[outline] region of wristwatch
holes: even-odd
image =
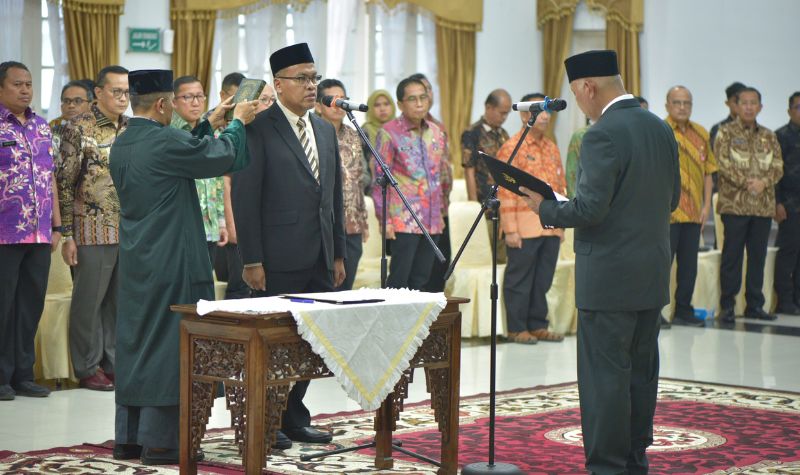
[[[52,228],[52,232],[64,233],[63,232],[63,226],[59,225],[60,226],[53,226]]]

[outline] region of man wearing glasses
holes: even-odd
[[[109,153],[116,138],[126,127],[128,119],[124,114],[129,102],[128,71],[121,66],[108,66],[99,71],[94,92],[98,101],[91,106],[89,112],[77,117],[63,128],[56,170],[64,238],[62,253],[64,261],[74,268],[73,291],[70,312],[70,351],[75,374],[83,388],[105,391],[113,390],[115,353],[119,227],[119,201],[109,170]]]
[[[269,56],[278,100],[246,127],[250,164],[248,168],[233,175],[232,198],[239,248],[244,266],[243,277],[255,297],[271,296],[288,293],[319,292],[332,291],[344,281],[346,244],[344,221],[341,161],[334,127],[323,119],[309,112],[315,107],[319,77],[308,44],[300,43],[280,49]],[[289,394],[287,407],[273,448],[284,449],[291,447],[292,442],[325,443],[332,441],[332,434],[311,428],[310,414],[302,400],[309,384],[308,380],[295,383]]]
[[[222,176],[195,180],[203,221],[209,257],[213,268],[216,255],[216,248],[225,246],[228,242],[228,235],[225,217],[224,194],[224,184]],[[182,76],[174,81],[173,86],[174,97],[173,101],[174,113],[172,117],[171,126],[191,133],[199,124],[205,110],[206,98],[201,82],[195,76]]]
[[[60,143],[60,136],[64,125],[69,121],[78,116],[85,114],[89,112],[92,99],[93,98],[90,85],[84,80],[71,81],[62,88],[61,97],[61,116],[49,122],[52,134],[53,146],[53,156],[57,155]]]
[[[398,108],[402,111],[401,116],[386,123],[378,133],[376,143],[379,151],[398,182],[400,189],[417,212],[422,223],[437,243],[444,230],[443,212],[444,208],[443,178],[446,174],[445,167],[449,167],[447,141],[444,131],[437,125],[426,118],[429,110],[430,97],[427,88],[421,80],[409,77],[401,81],[396,90]],[[429,280],[434,260],[434,251],[425,240],[422,232],[393,189],[388,189],[386,213],[387,213],[386,238],[392,240],[392,256],[387,283],[387,287],[421,290]],[[378,221],[382,224],[383,206],[380,186],[374,185],[372,189]],[[378,171],[376,175],[381,176],[382,172]]]

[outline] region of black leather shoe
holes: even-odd
[[[791,304],[784,305],[778,304],[776,308],[775,313],[780,314],[797,316],[800,315],[800,309],[797,305]]]
[[[124,460],[137,459],[141,457],[142,451],[142,446],[133,444],[115,444],[113,451],[113,458],[117,460]]]
[[[13,387],[17,395],[31,397],[48,397],[51,391],[47,388],[37,384],[32,381],[25,381]]]
[[[670,329],[672,325],[671,323],[662,316],[660,318],[660,325],[661,329]]]
[[[300,427],[302,428],[282,429],[286,436],[293,441],[311,443],[328,443],[332,441],[332,433],[321,431],[312,427]]]
[[[773,321],[777,319],[777,315],[773,314],[770,314],[759,308],[756,309],[746,309],[745,314],[744,313],[745,318],[749,318],[762,320],[769,321]]]
[[[280,429],[276,433],[276,441],[271,447],[272,449],[279,450],[286,450],[291,448],[293,444],[292,445],[292,440],[287,437]]]
[[[721,311],[719,318],[723,323],[735,323],[735,317],[734,310],[732,309],[726,309]]]
[[[175,465],[180,463],[179,456],[180,454],[178,449],[158,450],[149,449],[145,447],[142,451],[141,460],[142,464],[147,465]],[[196,462],[204,461],[204,452],[200,449],[194,460]]]
[[[16,393],[10,385],[5,384],[0,386],[0,401],[5,401],[14,400]]]
[[[673,318],[673,324],[678,325],[690,326],[695,327],[702,327],[705,325],[705,321],[692,316],[681,314],[676,313]]]

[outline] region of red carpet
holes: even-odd
[[[683,474],[800,473],[800,394],[672,380],[661,380],[656,418],[655,443],[648,451],[652,474]],[[503,393],[498,396],[495,458],[497,462],[513,463],[529,474],[584,474],[576,385],[570,384]],[[0,473],[177,473],[174,467],[154,468],[112,461],[109,448],[82,446],[18,454],[0,451]],[[379,473],[434,474],[435,468],[399,455],[393,471],[377,472],[372,465],[372,455],[368,450],[302,463],[298,455],[318,450],[319,446],[296,444],[292,450],[275,454],[268,459],[269,473]],[[487,461],[488,425],[487,396],[475,396],[461,400],[460,461],[464,464]],[[434,430],[432,411],[426,404],[407,405],[396,435],[405,448],[438,459],[439,433]],[[336,436],[329,448],[351,446],[370,439],[372,414],[343,413],[316,417],[315,424],[332,428]],[[211,431],[203,443],[207,461],[199,467],[205,473],[241,473],[241,466],[229,431]]]

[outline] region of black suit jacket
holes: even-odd
[[[680,177],[677,145],[672,130],[663,120],[641,108],[635,99],[626,99],[613,104],[586,133],[583,139],[577,176],[576,197],[568,202],[544,201],[540,209],[541,222],[545,225],[575,228],[574,250],[576,254],[576,304],[579,309],[630,311],[659,308],[668,303],[671,259],[669,236],[670,213],[677,207],[680,195]]]
[[[268,109],[257,115],[253,122],[246,127],[250,166],[232,176],[232,201],[239,248],[244,264],[261,262],[267,272],[291,272],[313,268],[322,250],[328,270],[332,270],[334,258],[345,258],[346,237],[343,216],[343,203],[339,148],[334,127],[314,114],[310,114],[310,123],[313,128],[319,158],[320,182],[315,181],[306,156],[296,135],[279,105],[275,103]]]

